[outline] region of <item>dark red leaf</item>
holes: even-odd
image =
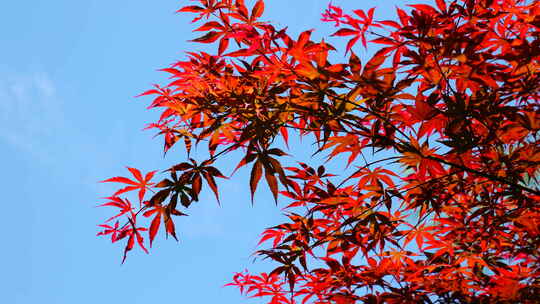
[[[205,43],[210,43],[215,42],[223,33],[221,32],[211,31],[206,34],[200,37],[190,41],[194,42]]]
[[[254,194],[256,190],[257,186],[258,183],[262,175],[262,163],[258,159],[253,166],[251,171],[250,180],[251,201],[253,202]]]

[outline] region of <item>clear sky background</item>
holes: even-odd
[[[97,225],[111,215],[111,210],[97,207],[100,198],[111,194],[114,186],[97,182],[113,176],[128,174],[125,165],[146,171],[166,168],[185,159],[181,149],[173,150],[163,159],[161,138],[153,138],[153,131],[141,131],[145,124],[153,121],[158,113],[146,111],[149,99],[133,97],[150,88],[152,83],[165,83],[167,74],[156,71],[184,57],[183,52],[201,49],[201,45],[185,42],[196,37],[191,32],[190,15],[173,13],[179,8],[192,2],[172,0],[151,1],[59,0],[34,0],[30,1],[3,1],[0,7],[0,149],[2,204],[0,267],[0,303],[12,304],[131,303],[261,303],[254,300],[245,300],[234,287],[221,287],[230,281],[234,272],[249,268],[256,271],[269,266],[263,263],[252,263],[258,237],[264,228],[281,223],[280,206],[276,207],[262,182],[253,208],[250,204],[246,170],[240,171],[233,180],[221,183],[222,207],[218,207],[211,193],[204,192],[199,203],[190,210],[190,216],[177,220],[178,244],[159,235],[149,256],[138,250],[131,252],[125,264],[121,266],[122,244],[111,244],[108,239],[96,237]],[[289,28],[294,37],[301,31],[316,28],[315,37],[321,37],[335,31],[331,24],[319,22],[320,16],[329,1],[301,1],[267,0],[264,19]],[[333,1],[342,7],[366,9],[377,5],[376,16],[393,16],[394,4],[404,5],[407,1],[342,1]],[[230,175],[232,162],[223,172]]]

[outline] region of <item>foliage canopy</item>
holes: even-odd
[[[148,126],[163,135],[165,152],[175,145],[183,145],[188,159],[168,169],[155,181],[155,170],[144,175],[137,169],[128,167],[132,177],[114,177],[104,181],[124,185],[103,203],[119,211],[103,225],[99,235],[110,235],[112,241],[126,241],[124,256],[137,244],[146,252],[143,234],[147,233],[150,247],[160,229],[176,238],[173,216],[182,216],[206,186],[219,199],[217,178],[224,178],[217,165],[234,150],[243,153],[235,169],[246,166],[251,170],[249,185],[252,200],[261,179],[265,180],[275,200],[287,201],[288,222],[264,230],[260,241],[269,247],[256,253],[276,263],[274,271],[260,274],[236,273],[231,284],[250,296],[265,298],[271,304],[314,303],[537,303],[540,291],[540,191],[538,187],[540,111],[539,100],[540,74],[540,2],[519,0],[436,0],[433,5],[410,5],[409,11],[397,8],[397,20],[376,20],[374,9],[348,12],[330,4],[320,20],[336,27],[334,36],[345,40],[344,61],[330,62],[329,53],[338,50],[326,41],[311,41],[311,30],[294,37],[262,20],[265,3],[259,0],[249,9],[243,0],[201,0],[178,11],[193,13],[201,36],[192,41],[216,45],[216,53],[189,52],[187,61],[180,61],[162,71],[170,73],[172,81],[141,94],[155,96],[149,108],[162,109],[160,120]],[[344,171],[330,173],[323,165],[313,169],[304,155],[289,156],[277,142],[288,143],[290,134],[315,141],[316,153],[323,153]],[[188,157],[193,144],[208,148],[208,159],[199,163]],[[363,64],[352,48],[357,45],[377,51]],[[296,166],[281,166],[286,155],[298,161]],[[137,193],[138,206],[133,206],[125,193]],[[150,224],[141,227],[141,214]]]

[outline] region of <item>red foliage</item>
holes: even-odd
[[[164,221],[165,232],[176,238],[172,215],[186,215],[177,209],[178,200],[185,209],[198,199],[204,183],[219,197],[215,177],[225,178],[213,164],[240,148],[245,154],[236,167],[251,166],[250,189],[252,199],[260,180],[264,178],[277,203],[278,198],[290,200],[286,208],[289,221],[263,231],[260,242],[271,247],[257,252],[277,264],[270,274],[237,273],[231,284],[252,297],[266,298],[271,303],[537,303],[540,292],[540,192],[537,179],[540,166],[540,93],[540,2],[521,0],[436,0],[434,5],[410,5],[409,10],[397,9],[397,20],[376,20],[374,9],[349,13],[331,4],[321,18],[339,28],[332,36],[345,40],[345,62],[330,62],[328,52],[337,50],[326,41],[311,41],[311,31],[302,32],[297,39],[263,21],[264,1],[258,0],[250,11],[243,0],[200,0],[198,5],[187,6],[178,11],[195,13],[194,22],[205,20],[195,31],[204,33],[193,42],[217,44],[216,55],[191,52],[187,61],[181,61],[164,70],[172,75],[172,82],[141,94],[156,96],[150,107],[164,109],[159,121],[150,125],[165,136],[165,152],[183,138],[188,155],[192,144],[206,142],[210,158],[200,164],[191,159],[166,170],[168,176],[154,184],[152,171],[144,176],[136,169],[128,168],[136,180],[118,176],[105,181],[127,184],[102,205],[119,208],[119,213],[108,220],[126,218],[124,225],[100,225],[113,242],[128,238],[124,256],[137,244],[146,251],[140,231],[148,231],[151,245]],[[329,174],[323,166],[314,169],[305,163],[285,168],[281,164],[286,153],[275,145],[279,137],[288,145],[289,135],[312,136],[318,145],[317,153],[328,152],[328,159],[343,167],[356,166],[354,173]],[[352,50],[358,41],[377,52],[364,66]],[[137,189],[141,206],[135,209],[122,194]],[[136,226],[139,213],[151,218],[149,229]],[[347,162],[340,165],[338,156],[348,156]],[[370,150],[369,160],[363,155]]]

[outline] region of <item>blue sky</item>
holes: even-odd
[[[161,301],[184,303],[260,303],[253,300],[245,301],[235,288],[223,288],[235,271],[265,269],[265,263],[253,264],[251,254],[256,248],[259,233],[265,228],[280,223],[280,212],[262,183],[254,207],[250,206],[246,170],[239,172],[233,180],[221,183],[222,207],[218,207],[211,193],[205,191],[200,203],[192,209],[189,217],[178,220],[177,229],[181,240],[178,244],[159,235],[149,256],[139,251],[132,252],[124,265],[120,265],[122,250],[121,244],[111,245],[107,239],[95,237],[97,225],[112,214],[103,208],[95,208],[100,198],[111,193],[113,186],[97,182],[109,177],[126,174],[125,166],[137,167],[145,171],[164,168],[185,159],[180,149],[171,151],[166,158],[162,158],[162,142],[150,132],[141,131],[145,124],[154,120],[158,113],[146,111],[148,99],[132,97],[150,88],[152,83],[165,83],[166,74],[156,71],[184,57],[183,52],[200,49],[200,45],[185,42],[194,38],[189,15],[174,14],[175,10],[191,2],[174,0],[151,1],[103,1],[34,0],[29,1],[5,1],[0,12],[0,33],[3,44],[0,53],[0,156],[3,171],[0,180],[3,195],[2,246],[0,253],[0,303],[155,303]],[[317,38],[334,30],[331,24],[323,24],[318,20],[328,1],[300,1],[268,0],[264,18],[289,28],[295,35],[303,30],[317,28]],[[391,15],[394,3],[406,1],[333,1],[345,7],[365,8],[378,5],[378,16]],[[226,166],[225,173],[229,174],[232,168]]]

